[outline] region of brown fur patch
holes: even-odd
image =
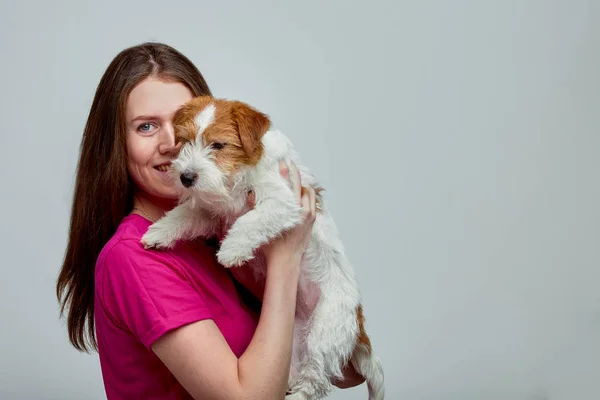
[[[365,321],[363,313],[362,305],[358,305],[356,313],[357,313],[357,320],[359,327],[359,331],[357,340],[357,344],[363,345],[370,353],[371,349],[371,343],[370,339],[366,333],[364,325],[364,321]]]
[[[227,174],[231,174],[244,165],[254,165],[260,160],[263,150],[261,139],[270,127],[270,121],[268,116],[244,103],[237,101],[229,101],[208,96],[200,96],[189,101],[176,112],[173,119],[176,139],[179,142],[187,142],[196,140],[198,129],[195,120],[197,115],[207,106],[212,103],[215,107],[214,121],[202,132],[203,142],[207,146],[215,143],[225,144],[222,148],[214,151],[216,164]]]
[[[175,133],[175,137],[178,142],[185,142],[194,141],[198,132],[198,128],[195,122],[195,118],[198,113],[214,99],[209,96],[199,96],[185,103],[173,116],[173,122]]]
[[[262,151],[261,138],[267,131],[271,124],[269,118],[264,114],[241,102],[236,101],[231,103],[231,108],[232,120],[237,126],[242,146],[248,155],[254,154],[258,146],[260,146]],[[259,162],[257,158],[255,162]]]

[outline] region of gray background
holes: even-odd
[[[270,114],[276,125],[293,138],[305,161],[320,178],[361,283],[369,332],[386,368],[388,399],[435,400],[600,399],[600,186],[598,181],[600,102],[600,10],[598,1],[382,1],[351,3],[347,1],[144,2],[2,1],[0,8],[1,199],[0,360],[0,399],[104,399],[104,394],[97,355],[80,354],[68,345],[66,329],[58,319],[54,288],[66,241],[74,174],[81,134],[97,83],[111,59],[123,48],[148,40],[166,41],[190,57],[203,73],[216,96],[246,100]],[[366,399],[365,385],[332,394],[331,399]]]

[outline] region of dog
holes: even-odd
[[[317,213],[308,247],[302,261],[297,299],[292,361],[289,379],[290,394],[286,396],[287,400],[323,399],[332,390],[332,378],[343,379],[342,370],[349,361],[366,380],[370,400],[384,400],[384,374],[380,360],[373,352],[370,339],[365,331],[361,297],[353,269],[346,255],[335,224],[326,208],[315,177],[302,163],[289,138],[271,127],[270,117],[242,101],[199,96],[184,104],[174,115],[173,122],[177,141],[183,143],[178,156],[171,164],[171,173],[183,185],[182,195],[177,206],[152,225],[141,240],[145,248],[171,248],[177,241],[222,236],[217,256],[219,263],[228,268],[235,267],[251,268],[255,279],[265,279],[266,269],[264,259],[255,249],[302,222],[303,212],[289,183],[279,172],[279,162],[294,163],[300,172],[302,185],[314,187],[317,193]],[[254,192],[255,206],[250,208],[247,199],[250,191]]]

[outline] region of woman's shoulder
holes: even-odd
[[[139,257],[143,258],[148,256],[152,253],[146,251],[141,244],[141,238],[147,230],[151,223],[144,218],[136,214],[131,214],[123,218],[116,231],[106,244],[105,244],[98,257],[97,264],[102,266],[107,258],[118,260],[121,259],[129,259]]]
[[[96,260],[95,271],[95,286],[98,293],[103,293],[110,289],[125,287],[133,288],[138,283],[141,289],[148,285],[152,285],[153,281],[166,274],[184,279],[186,266],[181,264],[181,257],[176,256],[181,248],[160,250],[145,249],[141,243],[141,239],[151,224],[151,222],[142,217],[132,213],[124,218],[113,235],[104,246]]]
[[[104,246],[96,260],[95,274],[97,279],[103,275],[127,277],[147,272],[147,270],[164,268],[175,269],[181,269],[181,258],[179,254],[187,250],[180,245],[172,249],[154,250],[145,249],[141,243],[141,239],[152,223],[137,214],[131,214],[124,218],[113,235]]]

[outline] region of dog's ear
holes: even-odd
[[[263,136],[268,130],[271,124],[270,120],[268,116],[241,102],[235,102],[232,109],[232,117],[237,127],[242,146],[248,156],[252,156],[259,146]]]

